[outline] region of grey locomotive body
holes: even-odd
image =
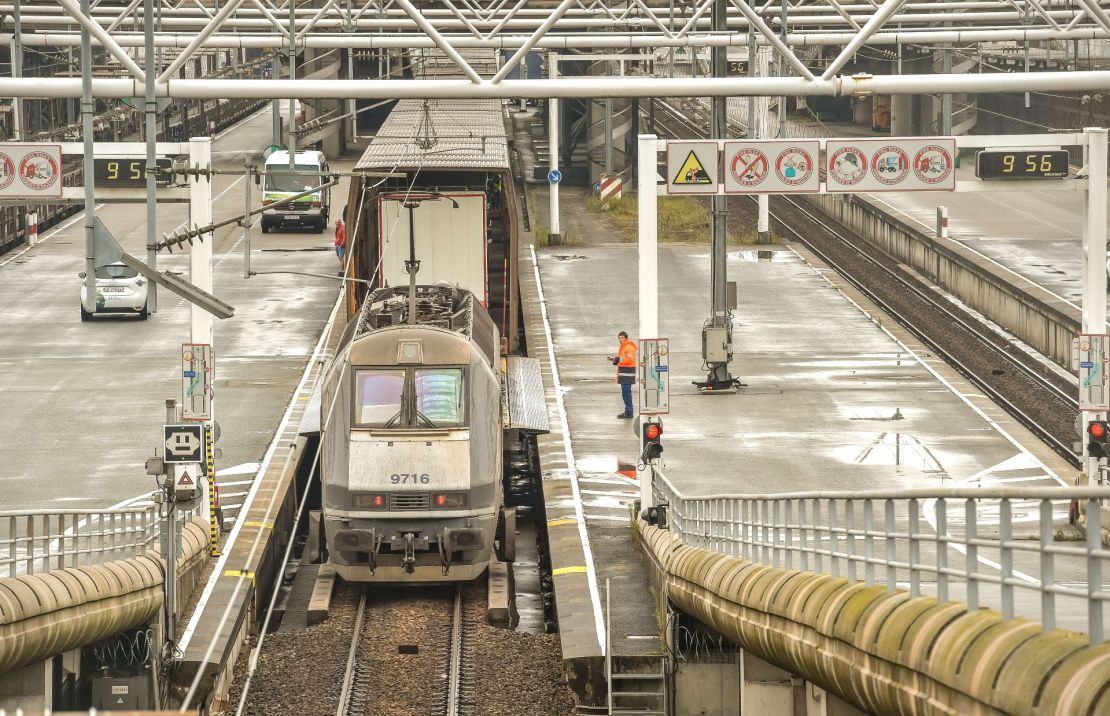
[[[322,395],[322,506],[329,561],[347,581],[422,582],[471,580],[481,575],[494,555],[495,538],[503,508],[501,370],[497,329],[479,302],[466,290],[444,285],[417,287],[417,321],[408,322],[407,287],[379,289],[369,296],[326,374]]]

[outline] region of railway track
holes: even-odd
[[[774,226],[784,235],[798,241],[902,325],[1076,468],[1081,463],[1070,447],[1075,440],[1074,419],[1079,407],[1074,386],[987,326],[944,294],[931,290],[909,276],[894,261],[860,239],[844,231],[788,195],[772,198],[771,218]],[[690,137],[690,130],[699,126],[669,104],[658,104],[657,113],[663,116],[656,129],[662,135],[675,138]]]
[[[875,249],[860,245],[862,241],[837,229],[792,198],[776,197],[777,201],[818,227],[832,242],[816,240],[812,233],[800,230],[779,211],[771,211],[771,217],[781,230],[805,246],[858,290],[880,307],[1074,466],[1081,463],[1070,448],[1075,438],[1071,424],[1079,405],[1071,386],[955,305],[946,295],[926,289],[874,254]],[[828,243],[838,243],[838,251],[830,250]],[[1062,425],[1060,414],[1067,416]]]
[[[395,590],[387,597],[373,594],[368,587],[361,592],[336,716],[369,716],[382,713],[401,714],[435,714],[439,716],[463,716],[468,713],[474,694],[467,676],[469,653],[467,648],[468,622],[465,613],[464,584],[453,588],[435,587],[418,590]]]

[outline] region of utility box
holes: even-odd
[[[150,675],[129,677],[94,677],[90,680],[92,690],[91,706],[98,710],[113,711],[144,711],[153,709],[152,686]]]
[[[707,363],[728,363],[730,351],[728,328],[722,328],[705,327],[702,334],[703,342],[702,351],[704,359]]]

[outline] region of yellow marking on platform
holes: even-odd
[[[577,524],[577,520],[574,518],[561,518],[559,519],[548,520],[547,525],[549,528],[552,527],[571,524]]]
[[[576,573],[586,573],[588,569],[584,566],[576,566],[564,567],[552,570],[552,575],[557,576]]]
[[[249,578],[253,585],[255,582],[255,573],[249,571],[227,570],[222,573],[226,576],[234,577]]]
[[[252,520],[244,523],[244,526],[261,528],[264,529],[273,529],[275,523],[271,520]]]

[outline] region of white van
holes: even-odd
[[[289,151],[282,150],[273,152],[266,160],[263,207],[329,181],[330,170],[325,155],[319,151],[299,151],[295,153],[293,173],[289,171]],[[277,227],[292,226],[314,229],[321,233],[328,227],[330,212],[330,187],[303,197],[274,209],[264,208],[261,220],[262,232],[267,233]]]

